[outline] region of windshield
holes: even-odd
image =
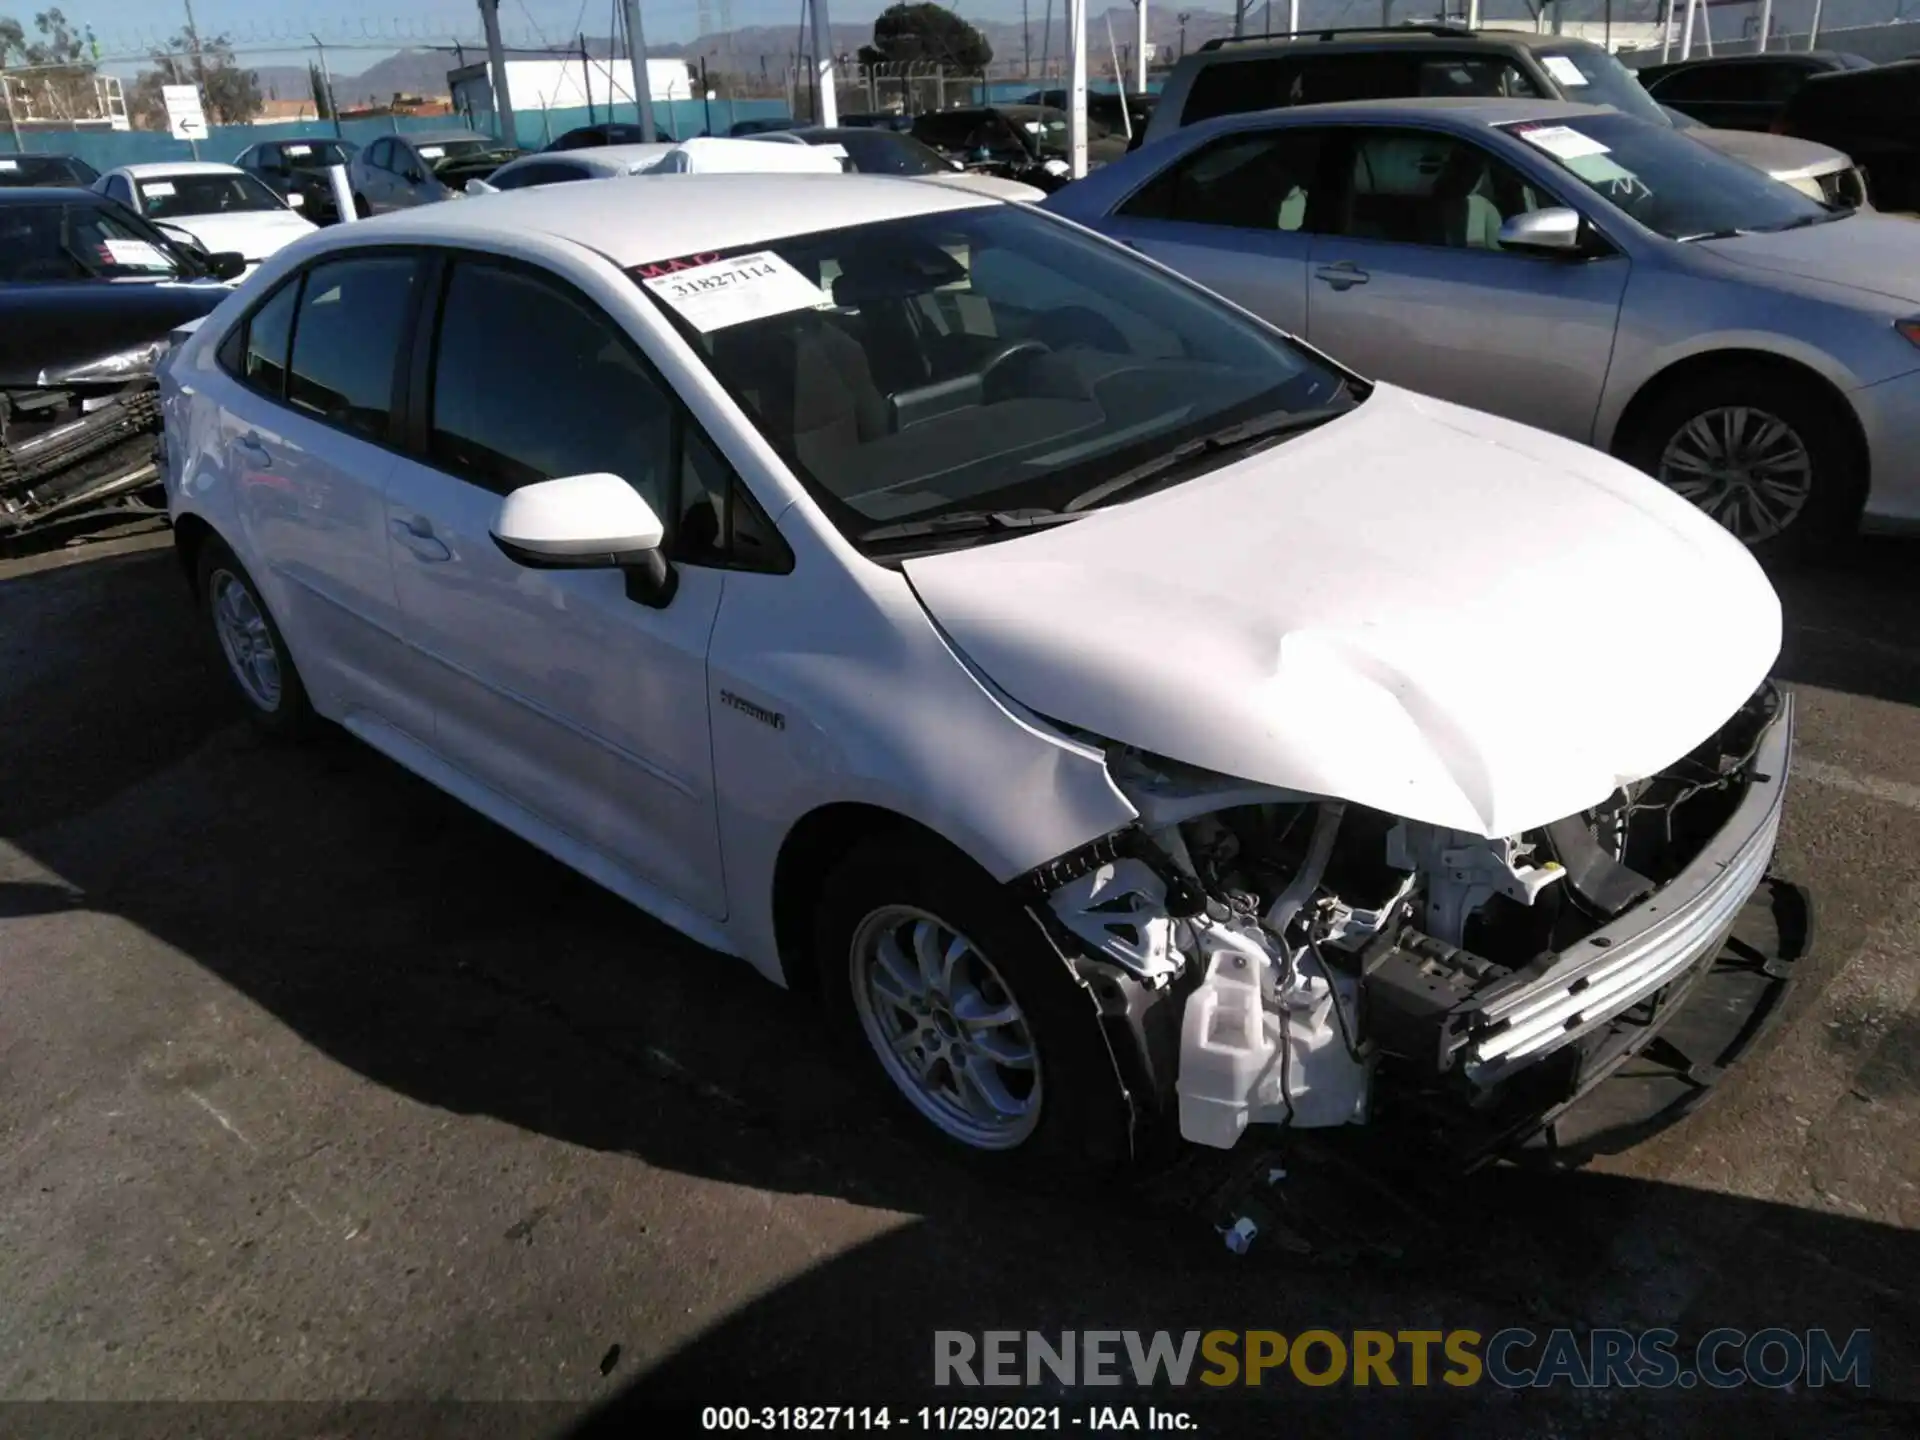
[[[90,204],[0,205],[0,283],[57,282],[90,279],[173,280],[195,278],[197,273],[159,232],[116,208]]]
[[[476,137],[419,143],[415,147],[420,158],[436,170],[451,162],[469,160],[484,155],[515,153],[496,141]]]
[[[1536,56],[1560,89],[1564,100],[1606,106],[1655,125],[1669,124],[1663,108],[1652,98],[1635,73],[1608,51],[1592,45],[1581,45],[1558,49],[1541,49]]]
[[[136,184],[141,213],[151,221],[221,214],[286,210],[284,202],[262,182],[247,173],[184,173],[138,180]]]
[[[1043,110],[1022,113],[1014,112],[1007,117],[1024,135],[1028,143],[1046,154],[1066,155],[1068,151],[1068,119],[1059,111]]]
[[[918,176],[954,173],[953,165],[929,146],[911,136],[883,130],[849,130],[835,133],[832,143],[844,147],[852,163],[852,169],[861,173]]]
[[[1745,231],[1773,230],[1837,217],[1837,213],[1756,169],[1724,156],[1666,127],[1653,127],[1617,114],[1581,115],[1554,122],[1530,121],[1500,127],[1531,145],[1648,229],[1672,239],[1693,239]]]
[[[319,168],[350,163],[358,147],[347,143],[335,141],[312,141],[282,145],[281,153],[290,168]]]
[[[61,156],[0,155],[0,187],[74,186],[84,188],[98,179],[98,172],[81,160]]]
[[[1251,420],[1351,404],[1344,375],[1212,297],[1052,218],[997,204],[884,221],[639,267],[630,273],[683,334],[840,528],[855,539],[880,527],[952,513],[1041,508],[1053,510],[1188,443]]]

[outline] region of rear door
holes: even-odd
[[[422,704],[404,647],[387,538],[385,486],[396,462],[397,393],[402,342],[419,296],[419,260],[413,253],[373,251],[323,261],[281,283],[222,342],[217,358],[224,375],[208,382],[208,398],[218,405],[218,464],[232,484],[242,537],[240,548],[290,641],[308,687],[323,711],[349,723],[372,718],[423,739],[431,736],[431,711]]]
[[[671,528],[683,486],[680,467],[699,473],[688,443],[690,422],[629,335],[591,299],[543,268],[464,253],[446,261],[436,324],[424,334],[415,362],[413,456],[399,461],[387,494],[387,522],[406,633],[430,677],[439,756],[510,804],[706,916],[724,916],[706,694],[706,653],[723,585],[720,569],[682,563],[672,598],[658,609],[631,597],[620,571],[530,569],[510,561],[490,538],[503,496],[523,484],[574,474],[612,472],[632,484]]]
[[[1410,128],[1356,127],[1342,131],[1336,197],[1311,245],[1306,336],[1312,344],[1363,373],[1588,442],[1610,358],[1630,261],[1618,253],[1592,259],[1541,258],[1501,251],[1496,235],[1504,218],[1561,204],[1557,195],[1466,138]]]
[[[1307,329],[1307,269],[1311,254],[1313,227],[1334,202],[1325,179],[1332,132],[1306,127],[1276,127],[1224,135],[1179,158],[1122,204],[1100,227],[1110,234],[1296,335]]]

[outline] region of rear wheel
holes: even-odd
[[[863,843],[848,854],[826,883],[817,917],[816,950],[830,1022],[858,1064],[922,1133],[979,1168],[1054,1183],[1111,1176],[1130,1164],[1127,1099],[1102,1036],[1094,1001],[1019,905],[965,857],[931,841],[896,835]]]
[[[198,596],[212,646],[229,674],[251,719],[263,730],[278,737],[293,738],[310,732],[318,721],[282,637],[254,583],[228,547],[211,538],[202,545],[196,567]]]
[[[1808,377],[1800,380],[1769,367],[1732,365],[1671,387],[1648,404],[1621,446],[1621,456],[1703,510],[1765,560],[1801,556],[1850,532],[1857,524],[1864,492],[1864,461],[1846,427]]]

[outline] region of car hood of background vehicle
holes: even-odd
[[[974,172],[957,171],[947,174],[937,174],[912,177],[931,183],[973,193],[984,194],[1003,200],[1028,203],[1037,203],[1045,199],[1047,193],[1035,186],[1001,177]]]
[[[281,247],[317,228],[289,210],[262,210],[221,215],[211,214],[168,218],[166,222],[177,226],[196,236],[209,252],[239,252],[251,262],[264,259]]]
[[[1920,224],[1902,217],[1863,213],[1837,221],[1786,231],[1745,235],[1699,243],[1720,258],[1737,264],[1875,293],[1907,303],[1920,304]]]
[[[1621,784],[1661,770],[1711,736],[1763,682],[1780,646],[1780,606],[1763,572],[1738,542],[1664,487],[1600,453],[1542,432],[1381,384],[1357,412],[1217,471],[1052,529],[905,562],[904,571],[929,612],[971,664],[1018,702],[1055,721],[1230,776],[1340,799],[1486,836],[1514,835],[1600,803]]]
[[[1699,143],[1776,177],[1810,175],[1833,170],[1851,168],[1851,161],[1843,152],[1817,142],[1763,132],[1697,127],[1683,132]]]
[[[0,286],[0,385],[35,387],[41,370],[63,368],[110,355],[165,336],[183,321],[208,314],[234,291],[212,280],[191,283],[97,280]]]

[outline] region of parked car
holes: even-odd
[[[1159,97],[1152,93],[1121,95],[1111,92],[1089,89],[1087,93],[1087,111],[1090,127],[1098,127],[1103,136],[1131,133],[1134,147],[1143,141],[1146,129]],[[1065,112],[1068,107],[1069,92],[1062,88],[1034,91],[1026,96],[1023,103],[1048,107]]]
[[[1037,187],[965,167],[960,161],[950,159],[910,135],[879,129],[851,127],[812,127],[754,137],[759,143],[797,143],[825,148],[842,157],[844,168],[851,173],[878,174],[928,179],[996,196],[1001,199],[1036,202],[1047,193]]]
[[[233,251],[244,256],[250,269],[281,246],[314,231],[316,226],[257,177],[238,167],[224,164],[171,162],[122,166],[105,173],[92,188],[157,224],[163,223],[184,232],[208,252]]]
[[[336,223],[340,217],[327,169],[335,165],[350,166],[360,147],[353,142],[340,139],[270,140],[246,147],[232,163],[254,175],[299,210],[302,216],[316,225]]]
[[[806,122],[788,116],[752,118],[735,121],[729,128],[728,137],[737,138],[798,128]]]
[[[1814,142],[1772,133],[1707,127],[1684,113],[1663,105],[1662,109],[1678,131],[1720,153],[1766,173],[1815,200],[1835,206],[1857,209],[1870,207],[1865,174],[1845,152]]]
[[[1873,68],[1874,62],[1857,55],[1833,51],[1771,51],[1757,54],[1698,58],[1641,68],[1637,74],[1655,100],[1691,115],[1705,125],[1725,129],[1765,131],[1778,119],[1792,95],[1812,76]]]
[[[0,188],[52,186],[85,188],[98,179],[98,171],[85,161],[75,156],[37,153],[0,154]]]
[[[925,113],[915,117],[912,136],[968,169],[1029,185],[1049,193],[1070,182],[1067,115],[1046,107],[1016,105],[966,107]],[[1124,142],[1110,142],[1097,152],[1091,144],[1089,160],[1105,161],[1124,153]]]
[[[474,132],[454,129],[412,132],[381,137],[369,143],[353,160],[348,170],[357,213],[364,216],[438,202],[460,195],[469,179],[485,179],[506,162],[526,153]]]
[[[646,141],[643,125],[631,122],[604,122],[569,130],[545,147],[545,153],[580,150],[587,148],[655,143],[676,144],[676,138],[663,127],[657,126],[654,141]]]
[[[1772,992],[1780,889],[1763,885],[1788,779],[1792,702],[1765,684],[1780,641],[1780,606],[1753,558],[1695,509],[1615,460],[1523,426],[1362,379],[1196,286],[1038,209],[889,178],[760,175],[644,183],[564,186],[330,230],[277,257],[179,349],[163,374],[175,543],[238,696],[263,729],[290,737],[325,717],[704,945],[815,997],[854,1061],[919,1124],[977,1162],[1089,1178],[1158,1156],[1169,1139],[1232,1146],[1248,1124],[1338,1125],[1403,1108],[1466,1155],[1562,1135],[1591,1090],[1683,1013],[1688,1051],[1728,1065]],[[1737,918],[1749,950],[1716,959]]]
[[[470,179],[465,188],[468,195],[485,194],[585,180],[611,178],[642,173],[658,163],[674,146],[670,141],[647,144],[614,145],[559,153],[540,152],[507,162],[485,179]]]
[[[839,119],[842,127],[849,127],[886,130],[906,133],[911,131],[913,116],[902,112],[881,111],[877,112],[859,112],[841,115]]]
[[[1152,141],[1203,119],[1285,106],[1395,98],[1532,97],[1604,105],[1655,124],[1672,124],[1675,112],[1650,98],[1637,76],[1602,46],[1562,35],[1468,29],[1442,24],[1381,29],[1328,30],[1294,38],[1211,41],[1175,67],[1145,136]],[[1840,203],[1857,203],[1867,189],[1852,161],[1827,149],[1759,149],[1718,130],[1690,131],[1693,139],[1751,164],[1760,158],[1775,177],[1804,189],[1810,178]]]
[[[164,234],[101,196],[82,189],[0,188],[0,538],[50,519],[111,505],[159,484],[155,453],[161,425],[153,374],[175,328],[209,313],[232,293],[219,280],[239,273],[239,255],[218,256],[211,267],[175,246]]]
[[[1868,190],[1878,208],[1909,212],[1920,211],[1920,61],[1909,60],[1857,71],[1813,77],[1791,98],[1777,124],[1783,134],[1843,148],[1866,170]]]
[[[1047,199],[1047,207],[1123,240],[1363,371],[1606,449],[1661,479],[1763,552],[1782,556],[1869,522],[1920,521],[1920,230],[1909,221],[1827,207],[1666,127],[1601,108],[1548,101],[1486,99],[1329,104],[1220,119],[1182,132]]]
[[[570,152],[563,156],[536,154],[510,163],[485,180],[469,181],[466,193],[477,195],[584,180],[627,176],[705,173],[809,172],[819,174],[840,174],[841,160],[800,143],[774,145],[788,136],[770,136],[741,138],[697,137],[675,144],[631,145]]]

